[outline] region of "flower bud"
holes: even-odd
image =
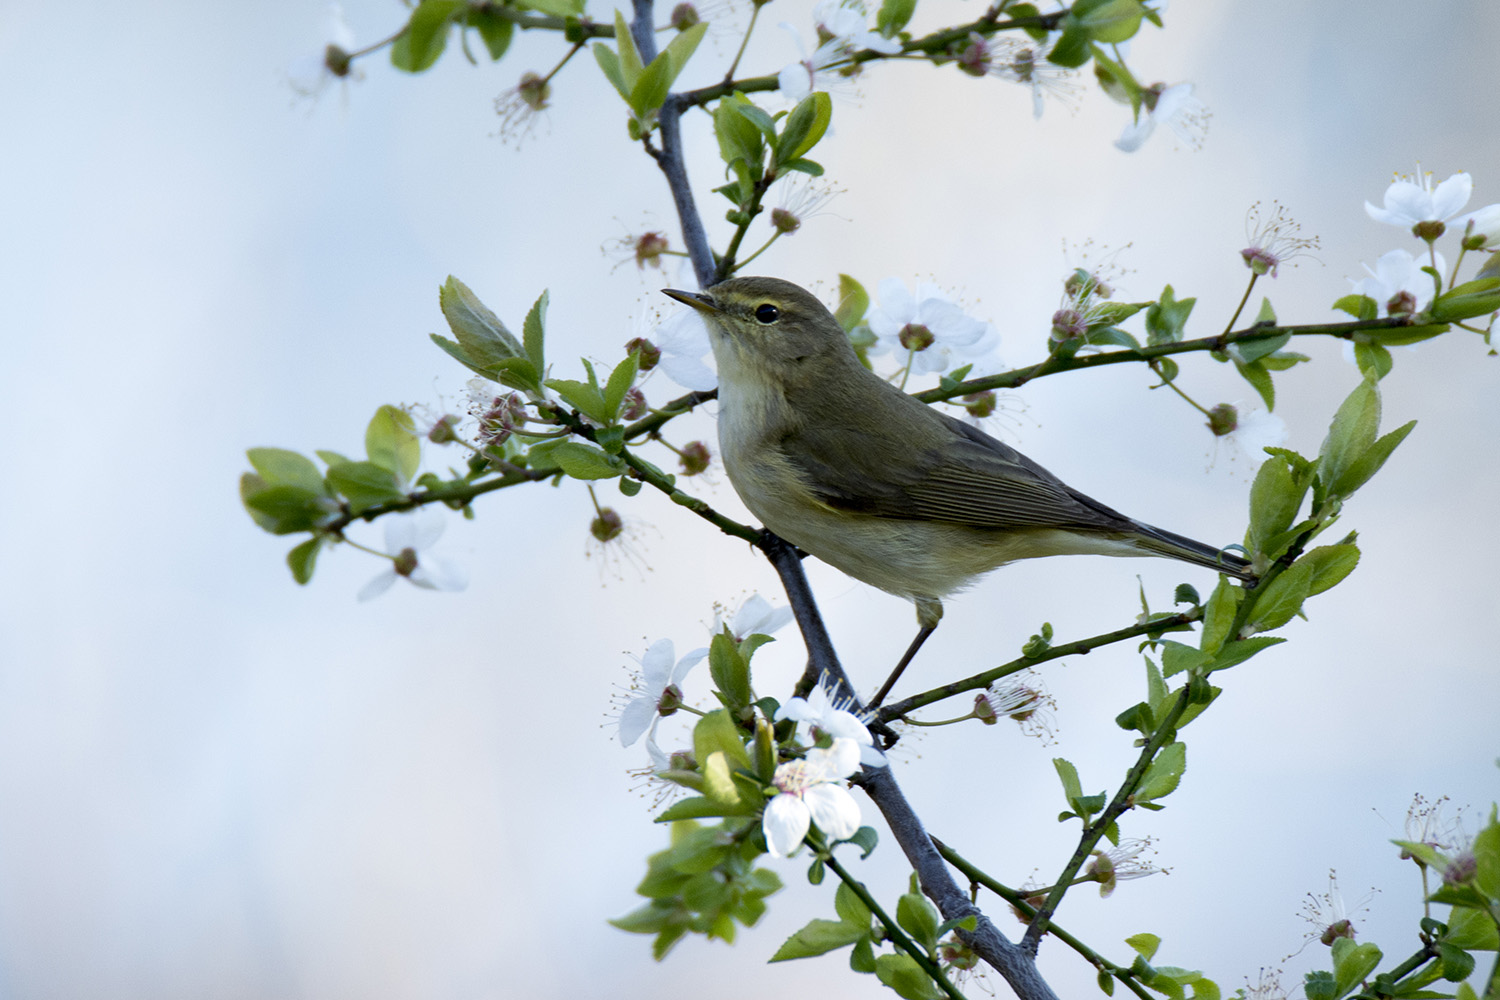
[[[964,395],[961,400],[967,412],[976,419],[982,419],[993,414],[997,407],[997,397],[995,392],[988,390]]]
[[[712,455],[707,445],[701,441],[695,441],[685,445],[680,454],[680,466],[684,475],[691,476],[699,474],[706,470],[711,463]]]
[[[661,349],[644,337],[636,337],[625,343],[626,354],[639,352],[638,365],[638,371],[643,373],[650,371],[656,367],[661,357]]]
[[[1412,228],[1413,234],[1430,243],[1441,237],[1446,230],[1445,224],[1438,220],[1424,220],[1415,224]]]
[[[416,551],[412,547],[407,547],[394,557],[394,570],[398,576],[409,577],[418,568],[418,560]]]
[[[998,715],[988,699],[984,694],[976,695],[973,714],[978,719],[985,725],[995,725],[998,721]]]
[[[1235,431],[1238,425],[1238,416],[1236,408],[1230,404],[1219,404],[1209,411],[1206,424],[1215,436],[1225,436]]]
[[[351,55],[336,44],[327,44],[324,55],[324,65],[330,74],[338,78],[344,78],[348,76],[351,70]]]
[[[682,693],[676,685],[668,685],[664,690],[657,704],[657,714],[664,717],[672,715],[680,708],[683,703]]]
[[[976,33],[971,33],[969,42],[960,53],[957,60],[957,66],[961,71],[973,76],[980,77],[984,76],[988,71],[991,60],[990,46],[984,38]]]
[[[649,231],[629,241],[635,261],[640,271],[649,265],[660,270],[661,264],[660,257],[669,250],[669,240],[665,232]]]
[[[910,351],[922,351],[931,346],[935,341],[935,335],[924,325],[916,323],[909,323],[903,327],[898,336],[899,341],[902,347]]]
[[[637,420],[645,416],[649,409],[643,392],[638,387],[632,387],[626,391],[622,403],[621,418],[625,420]]]
[[[1443,882],[1447,885],[1455,886],[1470,882],[1477,874],[1477,860],[1472,850],[1467,850],[1450,860],[1443,872]]]
[[[683,31],[701,22],[701,17],[693,4],[686,2],[678,4],[671,10],[670,23],[673,28],[679,31]]]
[[[1349,919],[1345,918],[1337,921],[1327,927],[1322,933],[1319,939],[1324,945],[1331,946],[1335,940],[1342,937],[1353,940],[1355,936],[1353,925]]]
[[[593,538],[602,543],[607,543],[620,536],[623,530],[623,518],[612,508],[605,507],[599,510],[597,516],[591,520],[589,530]]]
[[[534,72],[526,72],[521,78],[517,91],[518,96],[532,112],[540,111],[549,106],[550,90],[550,84]]]
[[[444,415],[431,429],[427,435],[428,440],[436,444],[448,444],[458,440],[456,429],[459,418],[452,415]]]
[[[1401,290],[1387,302],[1387,311],[1390,316],[1407,315],[1414,314],[1417,310],[1417,301],[1415,296],[1411,291]]]
[[[783,208],[778,207],[772,209],[770,215],[772,225],[780,234],[792,234],[801,227],[801,220],[793,213]]]
[[[1052,321],[1052,327],[1049,339],[1056,344],[1083,338],[1087,333],[1087,325],[1079,311],[1072,309],[1060,309],[1053,314]]]

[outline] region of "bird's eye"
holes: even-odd
[[[768,325],[776,322],[780,314],[779,310],[775,305],[768,303],[764,303],[757,307],[754,314],[756,318],[760,323]]]

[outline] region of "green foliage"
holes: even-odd
[[[1172,286],[1167,284],[1158,300],[1146,309],[1145,323],[1148,335],[1148,344],[1153,346],[1181,341],[1184,336],[1186,322],[1196,303],[1196,298],[1177,300]]]
[[[660,961],[685,934],[695,933],[733,943],[737,925],[753,926],[765,911],[764,898],[782,889],[782,881],[775,872],[753,865],[760,852],[748,835],[753,825],[741,820],[728,820],[716,826],[705,827],[690,821],[673,823],[671,847],[648,857],[648,871],[635,891],[650,902],[609,923],[628,932],[654,935],[653,956]]]
[[[872,913],[847,884],[840,883],[835,894],[835,908],[839,918],[835,921],[815,919],[787,939],[769,961],[775,962],[816,956],[872,938]]]

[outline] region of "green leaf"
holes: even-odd
[[[488,371],[507,359],[525,356],[522,346],[499,318],[460,280],[450,275],[440,289],[439,301],[441,310],[469,362],[479,370]]]
[[[941,922],[941,916],[934,905],[922,893],[913,891],[901,895],[898,900],[896,912],[897,923],[929,952],[935,951],[937,945],[938,927]]]
[[[840,921],[814,919],[785,941],[769,961],[776,962],[821,955],[833,950],[853,944],[869,934],[868,927],[862,928]]]
[[[1108,44],[1118,44],[1132,38],[1137,32],[1145,12],[1139,0],[1079,0],[1073,4],[1071,16],[1086,30],[1093,41]]]
[[[1147,308],[1145,322],[1148,335],[1148,344],[1152,346],[1180,341],[1183,337],[1186,322],[1196,302],[1196,298],[1177,300],[1172,285],[1166,285],[1158,301]]]
[[[1372,377],[1366,376],[1340,406],[1333,419],[1329,432],[1320,449],[1319,474],[1334,496],[1345,496],[1338,487],[1345,475],[1374,443],[1381,410],[1378,390]]]
[[[389,469],[373,462],[348,462],[329,467],[326,481],[335,490],[347,499],[352,513],[359,513],[375,505],[405,499],[401,483]]]
[[[1361,321],[1372,320],[1378,317],[1378,307],[1376,302],[1368,296],[1356,294],[1349,294],[1335,301],[1332,308],[1346,313]]]
[[[522,9],[535,11],[553,16],[565,18],[577,18],[583,15],[585,11],[585,0],[516,0],[516,5]]]
[[[1283,535],[1295,520],[1307,491],[1306,480],[1300,482],[1284,459],[1278,456],[1269,458],[1261,464],[1250,491],[1250,523],[1246,544],[1251,553],[1263,553],[1269,561],[1278,558],[1282,551],[1268,548],[1271,542]]]
[[[1381,437],[1359,457],[1341,478],[1334,483],[1333,490],[1340,495],[1349,496],[1365,484],[1384,464],[1394,450],[1417,425],[1414,419]]]
[[[545,382],[546,387],[556,392],[565,402],[596,422],[605,423],[611,419],[604,395],[596,385],[580,381],[564,379],[550,379]]]
[[[1476,834],[1472,846],[1476,864],[1475,885],[1492,901],[1500,901],[1500,823],[1493,808],[1487,825]]]
[[[500,60],[508,49],[514,35],[514,23],[481,8],[470,8],[467,17],[468,25],[478,32],[493,62]]]
[[[1500,278],[1488,277],[1466,282],[1437,297],[1428,310],[1433,319],[1445,322],[1466,319],[1489,314],[1500,309]]]
[[[1285,642],[1285,638],[1256,636],[1225,644],[1218,654],[1205,665],[1205,673],[1226,669],[1244,662],[1265,649]]]
[[[1312,574],[1309,584],[1308,596],[1312,596],[1327,590],[1336,585],[1351,573],[1359,561],[1360,554],[1356,545],[1347,543],[1317,547],[1306,553],[1299,561],[1312,565]]]
[[[297,452],[275,448],[252,448],[247,450],[247,456],[252,466],[267,486],[286,485],[299,487],[315,493],[328,494],[322,474],[311,460]]]
[[[333,503],[322,490],[315,491],[292,485],[267,485],[257,476],[247,473],[241,477],[241,491],[242,501],[251,517],[262,529],[277,535],[296,533],[315,529],[329,517]]]
[[[596,61],[606,77],[625,100],[628,102],[630,98],[630,91],[626,86],[619,58],[615,51],[602,42],[595,42],[592,48]]]
[[[863,931],[868,931],[872,920],[872,913],[851,887],[846,883],[840,882],[836,891],[834,905],[842,923],[846,925],[859,928]]]
[[[464,6],[462,0],[423,0],[413,11],[405,29],[392,45],[391,61],[396,68],[412,73],[422,72],[431,67],[438,60],[445,48],[449,30],[454,18]]]
[[[1273,381],[1265,366],[1258,361],[1250,364],[1244,364],[1237,361],[1236,368],[1241,375],[1257,392],[1265,403],[1268,411],[1273,410],[1275,402],[1275,393]]]
[[[618,417],[625,395],[634,383],[638,370],[640,353],[636,351],[627,356],[623,361],[614,367],[606,383],[604,394],[604,410],[608,415],[607,422],[614,422]]]
[[[306,585],[313,576],[317,555],[324,540],[323,536],[315,536],[294,547],[287,555],[287,562],[297,584]]]
[[[1047,61],[1055,65],[1067,68],[1077,68],[1088,62],[1093,52],[1090,36],[1087,28],[1082,25],[1071,14],[1062,21],[1062,34],[1048,52]]]
[[[1253,339],[1237,340],[1233,346],[1233,351],[1243,363],[1252,363],[1283,348],[1291,339],[1291,332],[1287,331],[1278,335]]]
[[[642,119],[659,109],[669,92],[673,76],[672,59],[668,52],[662,52],[643,70],[632,88],[628,103],[637,116]],[[699,25],[706,28],[706,24]]]
[[[549,292],[544,290],[527,315],[523,324],[523,340],[525,355],[539,376],[546,371],[544,350],[545,330],[545,318],[549,300]]]
[[[1476,963],[1474,957],[1465,951],[1445,942],[1440,942],[1438,946],[1442,972],[1442,978],[1451,982],[1458,982],[1467,978],[1473,971]]]
[[[628,24],[620,11],[616,9],[614,18],[615,28],[615,36],[618,52],[621,73],[627,94],[633,93],[644,70],[642,59],[636,46]]]
[[[713,753],[723,753],[731,766],[750,770],[751,760],[745,748],[742,735],[727,711],[720,709],[704,715],[694,727],[694,757],[700,761],[705,760]]]
[[[550,457],[564,473],[573,478],[583,480],[592,480],[612,478],[620,475],[628,468],[620,458],[609,455],[592,445],[574,441],[563,441],[550,451]]]
[[[1355,361],[1362,373],[1373,371],[1378,379],[1386,376],[1393,369],[1393,359],[1388,349],[1380,344],[1357,340],[1353,344]]]
[[[1456,947],[1472,950],[1494,951],[1500,948],[1500,930],[1483,910],[1468,908],[1454,908],[1448,922],[1448,930],[1444,937],[1444,941]]]
[[[668,84],[673,83],[685,67],[703,38],[708,28],[708,22],[704,21],[690,27],[678,33],[666,47],[662,55],[670,56],[671,66]]]
[[[1299,560],[1269,584],[1265,590],[1256,594],[1254,608],[1249,617],[1249,623],[1256,632],[1270,631],[1284,626],[1298,613],[1309,592],[1314,571],[1312,563]]]
[[[887,38],[893,38],[906,26],[915,11],[916,0],[883,0],[876,15],[876,30]]]
[[[862,849],[861,860],[867,859],[878,844],[878,832],[871,826],[862,826],[851,836],[843,842],[853,844]]]
[[[1166,796],[1178,786],[1186,766],[1186,747],[1181,741],[1165,745],[1150,764],[1135,794],[1135,800],[1138,804],[1157,800]]]
[[[870,305],[870,299],[868,293],[858,281],[846,274],[839,274],[839,301],[834,315],[846,333],[850,332],[864,317]]]
[[[1162,672],[1165,677],[1171,677],[1181,672],[1197,670],[1208,662],[1209,656],[1201,650],[1173,640],[1165,640],[1161,643],[1163,648],[1162,661]]]
[[[1222,578],[1206,603],[1199,648],[1207,655],[1216,654],[1228,638],[1244,590],[1230,584],[1226,578]]]
[[[737,710],[749,704],[752,699],[749,664],[732,635],[724,630],[712,637],[709,654],[710,672],[716,688],[727,701],[726,707]]]
[[[413,478],[420,463],[420,444],[411,415],[396,406],[381,405],[366,428],[365,447],[369,461],[393,473],[402,484],[407,483]]]
[[[1340,937],[1335,940],[1332,946],[1336,996],[1343,996],[1364,980],[1378,965],[1382,956],[1381,950],[1371,942],[1357,944],[1353,939]]]
[[[880,981],[907,1000],[942,1000],[946,995],[911,956],[904,953],[879,955],[876,959],[875,974]]]
[[[1082,797],[1081,783],[1075,766],[1065,759],[1061,758],[1054,758],[1053,763],[1064,789],[1065,797],[1070,801]]]
[[[815,91],[801,100],[787,117],[777,144],[776,159],[777,166],[801,158],[817,144],[825,134],[831,120],[832,107],[830,95],[822,91]]]
[[[1160,946],[1161,938],[1155,934],[1147,933],[1140,933],[1125,939],[1125,943],[1134,950],[1143,958],[1149,962],[1153,958]]]

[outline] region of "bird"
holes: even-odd
[[[995,568],[1016,560],[1066,554],[1170,557],[1250,582],[1256,579],[1248,561],[1230,552],[1136,520],[1065,484],[1045,468],[980,429],[924,403],[863,365],[841,325],[816,296],[792,282],[772,277],[735,277],[698,292],[664,288],[663,293],[697,311],[706,322],[719,376],[718,436],[724,469],[743,503],[772,533],[858,580],[913,602],[920,630],[868,708],[878,705],[943,617],[943,601]]]

